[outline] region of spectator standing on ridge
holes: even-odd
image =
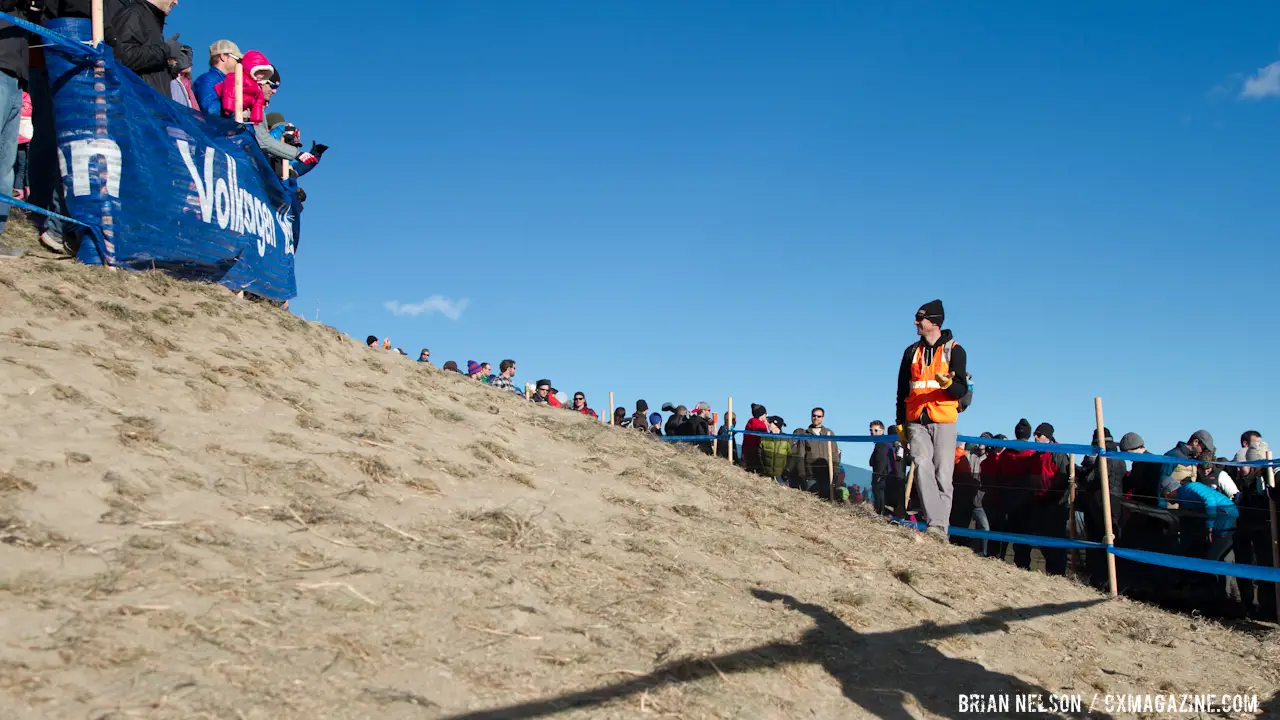
[[[546,379],[541,379],[535,382],[535,391],[530,400],[536,404],[549,404],[549,398],[551,390],[550,380]]]
[[[1051,538],[1062,538],[1065,533],[1067,514],[1063,500],[1067,484],[1068,456],[1048,451],[1034,452],[1028,460],[1027,476],[1030,498],[1024,509],[1011,519],[1014,526],[1012,532]],[[1052,575],[1065,575],[1067,567],[1066,549],[1040,546],[1045,562],[1045,573]],[[1015,565],[1024,569],[1031,569],[1031,545],[1014,544]],[[1034,441],[1040,444],[1056,444],[1053,425],[1041,422],[1035,430]]]
[[[636,401],[636,410],[632,417],[631,428],[643,431],[647,430],[649,426],[647,416],[648,406],[645,400],[641,399]]]
[[[1253,430],[1248,430],[1241,434],[1240,443],[1240,448],[1233,458],[1235,462],[1245,462],[1248,449],[1253,440],[1263,440],[1260,432]]]
[[[573,401],[572,410],[587,416],[598,419],[598,414],[588,406],[583,392],[579,391],[574,394]]]
[[[1002,531],[1004,527],[1003,507],[1005,487],[1005,482],[1003,463],[1006,449],[996,446],[986,446],[986,451],[980,466],[980,480],[983,494],[982,503],[982,510],[985,520],[985,525],[979,525],[984,529],[995,531]],[[983,540],[984,555],[988,557],[994,556],[993,547],[995,541]],[[994,440],[1003,440],[1007,438],[1001,434],[990,436]],[[1003,552],[1003,545],[1001,545],[1001,557]],[[997,527],[997,522],[1002,524]]]
[[[874,508],[877,515],[884,515],[885,511],[888,487],[896,480],[895,459],[893,443],[883,442],[873,443],[869,463],[872,473],[872,480],[871,487],[873,498]],[[883,422],[879,420],[875,420],[870,423],[869,432],[873,437],[881,437],[885,435],[886,428]],[[896,504],[894,509],[900,509]]]
[[[1167,477],[1162,488],[1164,498],[1170,502],[1176,502],[1179,509],[1205,515],[1203,520],[1183,516],[1179,535],[1180,554],[1212,559],[1216,559],[1213,546],[1229,544],[1239,513],[1238,508],[1225,495],[1201,481],[1202,473],[1197,471],[1196,475],[1171,488],[1171,479]],[[1207,466],[1215,459],[1212,451],[1205,451],[1197,459]]]
[[[232,41],[224,39],[215,42],[209,48],[209,70],[199,76],[193,83],[193,88],[199,109],[205,114],[211,117],[219,117],[222,113],[222,102],[216,87],[225,81],[228,76],[233,74],[236,64],[240,62],[243,56],[238,46]]]
[[[648,433],[653,436],[658,437],[663,437],[662,424],[662,419],[660,413],[654,412],[648,416]]]
[[[491,364],[487,362],[481,362],[480,366],[481,368],[481,382],[484,384],[491,384],[493,377],[494,377],[491,371]]]
[[[473,360],[467,360],[467,371],[466,373],[469,378],[477,381],[481,380],[482,367]]]
[[[736,413],[726,413],[725,422],[717,431],[716,456],[727,459],[729,458],[730,448],[736,441],[732,432],[736,427]]]
[[[1122,492],[1133,501],[1152,506],[1158,506],[1161,500],[1159,491],[1164,467],[1161,463],[1147,462],[1134,462],[1127,475],[1121,480]],[[1143,437],[1131,431],[1122,436],[1120,443],[1121,452],[1148,454]]]
[[[170,83],[176,74],[175,67],[182,52],[178,33],[166,39],[164,35],[164,26],[170,12],[178,4],[177,0],[130,0],[114,17],[107,37],[119,62],[132,71],[162,96],[170,98]]]
[[[1175,457],[1194,460],[1206,453],[1217,454],[1211,434],[1206,430],[1201,429],[1193,433],[1188,441],[1179,443],[1164,455]],[[1197,474],[1195,463],[1184,465],[1164,465],[1162,477],[1171,478],[1179,483],[1196,478]],[[1160,492],[1161,497],[1165,496],[1166,492]]]
[[[1028,529],[1029,508],[1031,499],[1031,480],[1030,475],[1036,451],[1031,449],[1007,449],[1002,456],[1000,468],[1002,481],[1000,508],[1000,527],[993,521],[993,530],[1015,533],[1025,533]],[[1030,423],[1023,417],[1015,427],[1015,441],[1030,442],[1032,431]],[[1003,558],[1007,547],[1003,542],[993,549]],[[991,509],[988,509],[989,520],[991,516]],[[1015,545],[1015,561],[1017,556],[1017,550]]]
[[[969,528],[973,515],[974,501],[979,489],[978,481],[975,475],[972,462],[964,444],[958,444],[953,453],[954,462],[953,477],[954,494],[951,513],[948,527]],[[949,540],[953,545],[969,546],[972,540],[950,535]]]
[[[419,363],[430,364],[430,353],[429,349],[423,348],[420,352],[418,360]]]
[[[687,421],[687,407],[682,405],[675,406],[670,403],[664,403],[661,408],[665,412],[671,412],[671,416],[667,419],[664,430],[666,437],[674,437],[688,435],[682,430]]]
[[[193,50],[190,46],[182,45],[182,50],[173,69],[176,73],[175,77],[171,80],[169,89],[171,99],[183,106],[190,109],[199,110],[198,103],[195,97],[191,77],[191,70],[193,63]]]
[[[28,80],[28,43],[26,31],[7,22],[0,21],[0,197],[7,198],[12,197],[22,108],[22,96]],[[0,9],[19,16],[27,15],[21,2],[17,0],[3,0],[0,4]],[[0,242],[0,258],[22,257],[23,252]],[[5,205],[0,210],[0,233],[4,232],[11,206]]]
[[[712,413],[709,403],[700,400],[695,406],[686,426],[687,435],[693,437],[711,436],[711,430],[710,426]],[[714,449],[712,440],[704,440],[696,443],[699,450],[708,455],[713,455]]]
[[[502,390],[504,390],[523,395],[521,391],[515,387],[513,380],[516,370],[516,362],[511,359],[504,359],[500,364],[499,369],[499,373],[491,378],[490,386]]]
[[[831,493],[831,477],[836,475],[841,463],[841,456],[838,444],[829,441],[807,440],[798,440],[795,451],[801,482],[804,488],[822,497],[829,497]],[[811,425],[797,433],[818,437],[835,435],[832,430],[824,426],[825,410],[819,406],[811,410]],[[835,492],[837,499],[848,500],[848,489],[840,485]],[[827,472],[829,460],[831,471]]]
[[[631,424],[631,420],[628,416],[624,407],[618,407],[614,409],[612,421],[612,425],[619,427],[629,428]]]
[[[749,472],[764,474],[758,449],[762,436],[744,435],[741,461],[744,468]],[[751,403],[752,418],[747,421],[745,429],[749,432],[769,433],[766,419],[768,410],[762,405]]]
[[[1268,483],[1264,467],[1239,467],[1238,483],[1239,487],[1238,504],[1239,514],[1237,530],[1234,539],[1235,562],[1265,567],[1272,567]],[[1276,620],[1274,583],[1239,578],[1238,585],[1247,616],[1270,621]],[[1242,461],[1248,462],[1265,460],[1268,446],[1259,434],[1251,438]]]
[[[919,488],[929,534],[946,541],[953,494],[954,451],[957,435],[956,423],[960,409],[960,401],[966,394],[967,355],[963,347],[954,341],[951,331],[942,329],[945,318],[942,300],[934,300],[921,306],[915,315],[915,328],[921,339],[906,348],[901,359],[897,385],[896,416],[900,437],[905,437],[916,466],[915,487]]]
[[[785,487],[789,484],[784,476],[792,453],[792,441],[785,438],[766,437],[761,439],[758,450],[763,474],[774,479],[778,484]],[[767,421],[767,426],[771,435],[782,434],[787,423],[779,416],[768,416]]]
[[[1108,487],[1113,533],[1118,535],[1121,525],[1120,519],[1124,493],[1125,461],[1115,458],[1100,458],[1096,456],[1088,456],[1082,459],[1077,484],[1076,511],[1084,516],[1084,539],[1095,542],[1105,542],[1105,519],[1099,460],[1105,461],[1108,475]],[[1108,585],[1107,554],[1105,549],[1086,549],[1085,562],[1090,584],[1099,589],[1105,589]],[[1104,428],[1105,450],[1109,452],[1125,451],[1123,441],[1129,440],[1133,448],[1141,448],[1142,440],[1132,433],[1122,436],[1120,444],[1115,443],[1109,429]],[[1098,447],[1096,432],[1090,445]],[[1132,445],[1133,438],[1137,438],[1137,445]]]
[[[445,362],[441,369],[447,372],[460,372],[456,361],[449,360]]]

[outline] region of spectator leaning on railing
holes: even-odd
[[[166,40],[164,36],[164,26],[168,15],[177,4],[177,0],[130,0],[112,19],[107,39],[120,63],[134,72],[145,82],[166,98],[170,96],[170,82],[176,75],[177,60],[181,55],[181,44],[176,34]]]
[[[8,22],[0,22],[0,197],[12,197],[14,169],[18,147],[18,136],[22,105],[22,94],[27,84],[28,70],[28,44],[26,32]],[[17,0],[0,0],[0,10],[11,13],[19,12],[24,3]],[[0,242],[0,258],[20,257],[21,251]],[[7,222],[10,205],[4,205],[0,210],[0,234],[4,231]]]
[[[174,68],[176,75],[170,83],[170,97],[179,104],[190,109],[199,110],[198,103],[195,96],[191,76],[191,68],[193,64],[193,49],[189,46],[184,45]]]
[[[200,110],[207,115],[218,117],[222,110],[221,100],[216,87],[225,81],[229,74],[233,74],[236,64],[244,57],[238,46],[232,41],[224,39],[213,43],[209,49],[209,70],[199,76],[194,82],[193,87]]]

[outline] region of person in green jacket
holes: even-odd
[[[783,477],[792,453],[792,441],[782,438],[762,438],[759,447],[759,451],[764,474],[775,479],[782,486],[788,486],[787,480]],[[781,434],[786,424],[781,417],[775,415],[767,418],[767,424],[770,434]]]

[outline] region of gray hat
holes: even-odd
[[[1245,461],[1267,460],[1266,455],[1269,450],[1267,443],[1263,440],[1259,438],[1251,441],[1246,453]]]
[[[1199,440],[1206,450],[1212,453],[1216,454],[1216,449],[1211,434],[1206,430],[1202,429],[1194,432],[1191,437],[1192,440]]]
[[[1134,432],[1129,432],[1122,436],[1119,444],[1122,451],[1129,452],[1145,446],[1145,442],[1141,436]]]
[[[1166,476],[1160,481],[1158,495],[1162,498],[1171,491],[1177,490],[1182,484],[1171,476]]]

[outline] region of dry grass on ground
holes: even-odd
[[[330,328],[159,274],[111,273],[66,262],[27,257],[0,266],[0,618],[0,705],[6,718],[388,718],[589,716],[754,717],[950,717],[961,692],[1250,692],[1269,698],[1280,680],[1278,643],[1125,601],[1109,602],[1069,581],[1024,573],[749,477],[708,458],[527,403],[386,353],[371,352]]]

